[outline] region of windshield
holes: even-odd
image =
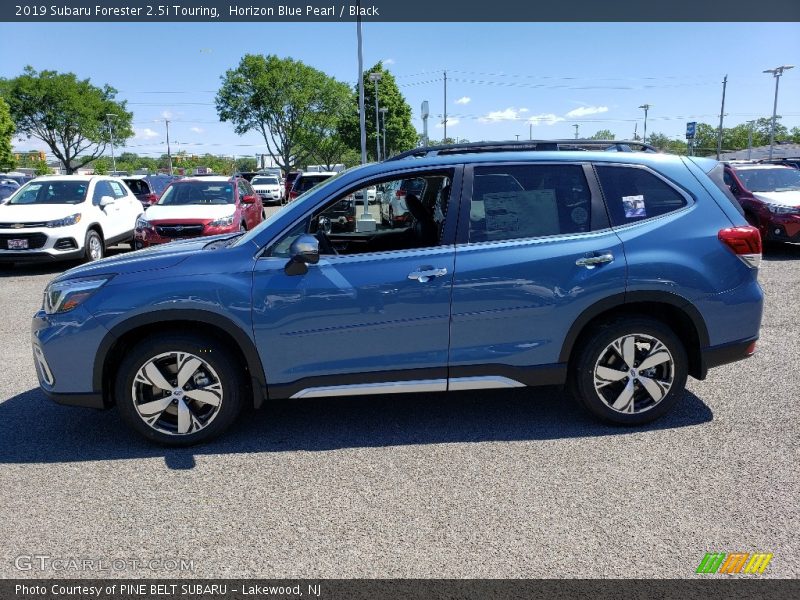
[[[85,200],[89,183],[88,181],[41,180],[30,182],[16,191],[6,203],[12,205],[57,204],[80,204]]]
[[[771,192],[794,191],[800,190],[800,171],[790,168],[765,168],[763,169],[737,169],[736,173],[742,181],[747,189],[752,192]]]
[[[278,185],[279,183],[277,177],[267,177],[262,176],[258,177],[254,177],[250,184],[257,185]]]
[[[173,184],[166,190],[157,203],[160,206],[207,205],[217,205],[234,204],[233,184],[229,182],[209,181],[188,181]]]

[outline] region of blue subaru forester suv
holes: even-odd
[[[33,351],[41,388],[58,403],[99,408],[117,406],[127,423],[150,440],[181,446],[214,437],[232,424],[243,407],[275,399],[406,392],[434,392],[567,384],[577,399],[598,418],[621,424],[644,424],[664,414],[681,400],[688,375],[703,380],[709,368],[751,356],[759,333],[763,299],[757,276],[762,242],[724,186],[721,165],[715,161],[642,152],[570,151],[549,142],[430,147],[350,170],[315,187],[250,232],[213,238],[190,239],[93,263],[67,271],[47,285],[42,309],[33,318]]]

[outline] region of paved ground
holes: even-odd
[[[30,316],[39,306],[44,285],[58,270],[45,268],[0,270],[0,576],[91,576],[99,573],[17,571],[15,558],[37,554],[63,558],[120,559],[193,559],[195,575],[210,577],[690,577],[706,551],[767,551],[775,554],[765,576],[800,577],[800,477],[798,467],[800,340],[797,300],[800,295],[800,247],[770,251],[760,275],[768,300],[758,355],[749,361],[717,369],[705,382],[692,381],[681,407],[655,427],[630,430],[597,425],[557,389],[373,398],[349,398],[287,402],[253,414],[220,441],[190,450],[166,450],[151,446],[126,430],[115,411],[99,412],[54,406],[37,390],[28,337]],[[130,577],[173,575],[162,570],[132,569],[119,574]]]

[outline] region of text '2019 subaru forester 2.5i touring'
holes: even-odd
[[[437,392],[566,384],[585,407],[600,419],[621,424],[642,424],[660,417],[681,400],[688,375],[702,380],[709,369],[753,354],[762,316],[762,292],[757,281],[762,242],[724,186],[721,165],[715,161],[642,152],[567,151],[554,142],[452,146],[422,149],[340,173],[297,199],[250,232],[175,243],[75,268],[54,279],[46,288],[43,306],[33,319],[33,352],[42,389],[60,403],[103,408],[115,405],[129,425],[151,440],[176,446],[200,442],[224,431],[247,403],[259,408],[267,400],[403,392]],[[381,222],[380,203],[359,203],[353,230],[332,229],[329,217],[365,189],[386,190],[409,178],[421,181],[405,198],[410,218],[400,226]]]

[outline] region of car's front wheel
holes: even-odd
[[[601,419],[618,424],[635,425],[651,422],[668,412],[683,395],[688,373],[688,358],[683,344],[670,328],[658,321],[642,317],[613,319],[599,324],[580,340],[570,379],[573,394],[588,410]]]
[[[98,232],[94,230],[88,230],[85,239],[84,253],[85,261],[88,262],[94,261],[103,258],[105,251],[104,243]]]
[[[243,404],[243,382],[241,374],[229,350],[216,340],[188,335],[171,334],[158,338],[145,339],[130,350],[119,366],[115,392],[118,407],[123,418],[131,427],[148,439],[167,445],[186,446],[207,440],[220,434],[234,422]]]

